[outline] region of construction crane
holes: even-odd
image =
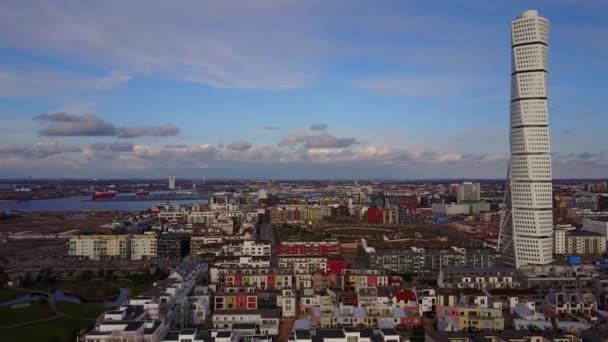
[[[509,159],[507,170],[507,174],[504,194],[503,201],[503,205],[506,213],[500,225],[499,234],[497,244],[497,250],[502,253],[508,249],[511,245],[513,240],[512,231],[509,234],[509,239],[507,243],[503,245],[502,243],[504,238],[505,232],[505,227],[508,225],[511,218],[510,197],[510,161]]]

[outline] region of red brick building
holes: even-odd
[[[339,241],[335,240],[331,240],[327,241],[323,241],[313,242],[309,241],[285,242],[281,242],[277,247],[277,255],[319,255],[336,254],[340,254],[340,245]]]
[[[367,223],[378,224],[383,224],[384,222],[384,213],[382,209],[378,208],[369,208],[367,211]]]

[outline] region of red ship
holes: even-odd
[[[151,193],[148,191],[144,190],[140,190],[136,192],[136,196],[139,197],[144,197],[149,195]]]
[[[98,189],[98,190],[94,192],[92,196],[92,200],[107,200],[112,199],[118,194],[116,191],[112,190]]]

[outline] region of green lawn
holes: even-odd
[[[104,312],[109,310],[112,308],[105,307],[100,305],[90,304],[82,304],[67,302],[58,301],[56,303],[58,310],[68,315],[94,319],[96,318]]]
[[[276,225],[275,230],[278,235],[279,241],[321,241],[327,239],[331,237],[330,235],[326,236],[321,232],[309,232],[303,229],[298,226],[292,225]]]
[[[50,321],[36,324],[25,327],[5,330],[0,330],[0,341],[39,342],[71,342],[75,341],[77,332],[81,329],[87,329],[92,327],[92,323],[83,321],[62,319],[58,319]]]
[[[14,308],[10,306],[4,306],[0,307],[0,327],[29,321],[36,320],[52,316],[50,311],[46,302],[29,302],[27,307]]]
[[[27,292],[20,291],[13,289],[8,288],[4,289],[0,289],[0,303],[8,301],[24,296],[28,294]]]
[[[152,288],[153,284],[156,280],[148,279],[137,280],[127,279],[118,280],[111,282],[114,284],[121,287],[125,287],[129,289],[129,297],[132,298]]]

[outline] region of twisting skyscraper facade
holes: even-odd
[[[529,10],[524,12],[512,22],[512,59],[510,125],[510,186],[507,204],[510,212],[506,221],[501,248],[506,257],[505,261],[512,263],[518,267],[528,264],[547,264],[552,262],[553,213],[551,160],[548,121],[547,88],[548,20],[539,16],[536,10]]]

